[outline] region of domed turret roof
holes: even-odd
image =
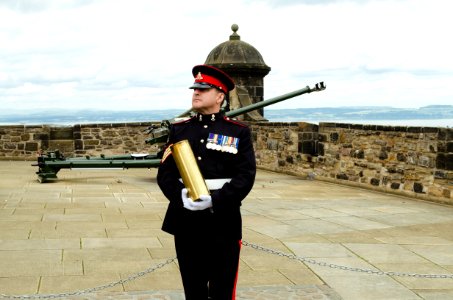
[[[235,66],[236,67],[244,68],[263,69],[268,71],[271,69],[265,63],[262,56],[256,48],[245,42],[240,40],[240,36],[236,33],[239,28],[238,25],[234,24],[230,28],[234,31],[230,36],[229,40],[218,45],[208,55],[205,63],[210,65],[227,67],[228,68]]]

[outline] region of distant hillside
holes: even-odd
[[[296,121],[319,122],[352,121],[358,121],[371,122],[375,120],[446,120],[448,127],[453,126],[449,121],[453,121],[453,105],[431,105],[415,109],[411,109],[387,107],[336,107],[314,108],[282,109],[269,109],[265,108],[264,114],[266,119],[270,121],[282,121],[287,122]],[[139,122],[158,121],[172,118],[184,112],[184,110],[179,110],[174,109],[170,110],[130,111],[109,111],[87,110],[76,111],[64,110],[55,110],[24,112],[16,111],[18,112],[0,112],[0,124],[23,124],[27,125],[36,124],[46,124],[65,125],[91,123]]]
[[[326,121],[345,120],[413,120],[436,119],[453,119],[453,105],[431,105],[416,109],[412,108],[410,109],[387,107],[336,107],[292,109],[273,110],[269,109],[264,112],[267,119],[274,120],[287,119],[285,118],[300,120],[322,120]]]

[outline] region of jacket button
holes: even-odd
[[[208,128],[208,125],[205,125],[202,127],[207,128]]]
[[[202,139],[201,138],[200,143],[204,143],[204,139]]]
[[[199,156],[196,158],[199,160],[203,159]]]

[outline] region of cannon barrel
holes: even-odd
[[[304,88],[269,99],[246,106],[233,110],[227,112],[224,114],[228,117],[235,117],[279,102],[301,95],[307,93],[315,92],[324,90],[326,87],[324,82],[319,82],[311,89],[308,85]],[[164,143],[167,141],[170,125],[182,117],[188,117],[191,111],[192,110],[188,110],[177,117],[170,120],[166,120],[162,121],[160,127],[151,127],[147,130],[151,137],[145,140],[145,143],[149,144]]]
[[[312,89],[308,85],[304,88],[288,93],[266,100],[259,102],[246,106],[233,110],[226,112],[225,115],[229,117],[235,117],[246,113],[255,110],[286,100],[303,94],[308,93],[325,90],[324,81],[316,84]]]

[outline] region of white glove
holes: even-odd
[[[183,203],[183,205],[186,209],[190,209],[190,205],[193,201],[192,199],[188,197],[188,190],[185,188],[183,188],[181,192],[181,196]]]
[[[183,188],[181,192],[182,202],[183,200],[183,205],[186,209],[194,211],[203,210],[207,209],[212,207],[212,200],[211,196],[207,195],[200,195],[200,201],[194,201],[190,198],[188,196],[188,192],[186,188]]]
[[[203,210],[209,208],[213,209],[212,208],[212,199],[210,195],[200,195],[200,201],[197,201],[193,203],[200,209],[198,210]]]

